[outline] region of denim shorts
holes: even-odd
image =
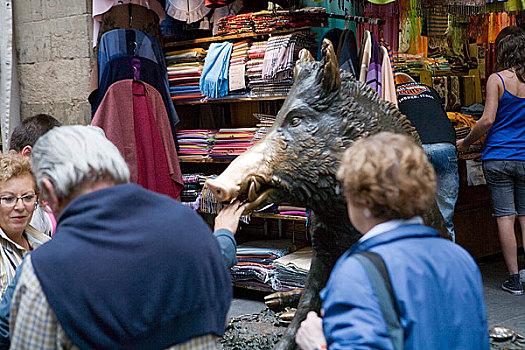
[[[483,162],[483,169],[485,178],[491,191],[494,207],[494,216],[498,217],[516,214],[520,216],[525,215],[525,161],[488,160]]]

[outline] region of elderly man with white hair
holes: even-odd
[[[216,336],[222,336],[232,295],[231,282],[218,244],[205,223],[197,214],[168,197],[151,192],[129,182],[129,169],[117,149],[97,128],[82,126],[64,126],[50,131],[35,144],[32,153],[32,164],[40,191],[59,218],[55,238],[26,258],[13,296],[10,321],[11,348],[20,349],[182,349],[215,349]],[[231,216],[237,221],[243,207],[237,204]],[[231,220],[223,220],[224,228],[235,231],[237,222],[231,228]]]

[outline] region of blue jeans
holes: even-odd
[[[457,151],[455,145],[448,143],[423,144],[423,148],[435,170],[437,179],[436,200],[439,209],[442,215],[448,231],[451,236],[453,241],[455,241],[455,234],[453,220],[454,210],[458,195],[459,184],[458,165]]]

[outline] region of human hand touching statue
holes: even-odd
[[[300,327],[297,332],[295,340],[297,344],[301,350],[316,350],[327,349],[327,345],[323,330],[322,322],[322,318],[318,316],[316,312],[310,311],[307,315],[306,319],[302,321]]]
[[[247,205],[248,204],[242,204],[239,200],[235,200],[235,201],[224,207],[215,218],[215,225],[214,230],[225,229],[229,230],[235,234],[237,230],[240,216],[241,216]]]

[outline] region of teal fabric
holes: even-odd
[[[229,42],[224,42],[222,43],[215,43],[211,44],[208,50],[200,80],[200,88],[202,93],[206,96],[213,98],[225,97],[228,93],[228,87],[229,65],[233,44]]]
[[[225,266],[229,269],[234,266],[238,262],[236,256],[236,252],[237,246],[236,241],[234,237],[234,233],[227,229],[219,229],[213,233],[219,244],[222,257]],[[1,325],[1,303],[0,305],[0,327]],[[0,333],[0,340],[1,338],[1,331]]]

